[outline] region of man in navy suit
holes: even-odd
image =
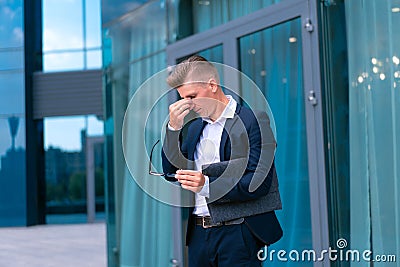
[[[272,244],[281,238],[282,230],[274,212],[282,208],[274,162],[276,145],[267,114],[263,111],[254,111],[238,104],[232,96],[224,94],[220,85],[218,72],[213,64],[199,56],[192,56],[176,66],[166,81],[172,88],[176,88],[182,99],[170,105],[169,110],[170,117],[163,146],[162,159],[164,173],[175,173],[175,178],[169,180],[179,182],[182,188],[194,194],[194,206],[190,211],[186,240],[189,250],[189,267],[224,266],[262,266],[257,254],[262,246]],[[191,110],[200,116],[185,125],[184,120]],[[184,128],[187,134],[182,134]]]

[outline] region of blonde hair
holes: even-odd
[[[185,60],[178,64],[169,76],[168,75],[167,81],[168,85],[173,88],[176,88],[186,83],[199,82],[203,83],[207,83],[210,79],[214,79],[219,85],[219,77],[218,72],[214,65],[203,57],[198,55],[194,55]]]

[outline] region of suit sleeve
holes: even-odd
[[[242,176],[238,176],[236,171],[227,171],[221,176],[210,176],[210,202],[241,202],[255,199],[266,195],[270,189],[273,176],[276,175],[273,163],[276,146],[276,142],[272,130],[270,126],[268,117],[265,112],[261,112],[254,115],[250,124],[246,130],[248,138],[248,158],[247,165],[243,166],[244,171]],[[237,164],[233,164],[233,169],[237,168]]]
[[[162,150],[161,152],[163,172],[166,173],[175,173],[179,169],[184,169],[185,164],[187,156],[187,150],[184,145],[181,148],[181,131],[174,131],[167,128]],[[170,179],[166,178],[168,180],[174,182],[178,180],[174,178]]]

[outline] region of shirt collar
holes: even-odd
[[[230,95],[226,95],[229,101],[225,108],[218,119],[214,122],[218,122],[224,119],[226,120],[227,119],[232,118],[234,117],[237,105],[237,103],[234,98]],[[209,123],[215,123],[212,121],[208,118],[203,118],[203,120]]]

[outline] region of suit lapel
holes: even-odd
[[[229,155],[225,155],[225,147],[228,140],[228,134],[235,123],[239,118],[239,115],[241,107],[238,103],[237,105],[234,117],[231,119],[227,119],[225,123],[224,129],[222,133],[219,152],[220,156],[220,161],[224,161],[228,159],[225,158],[230,156]]]

